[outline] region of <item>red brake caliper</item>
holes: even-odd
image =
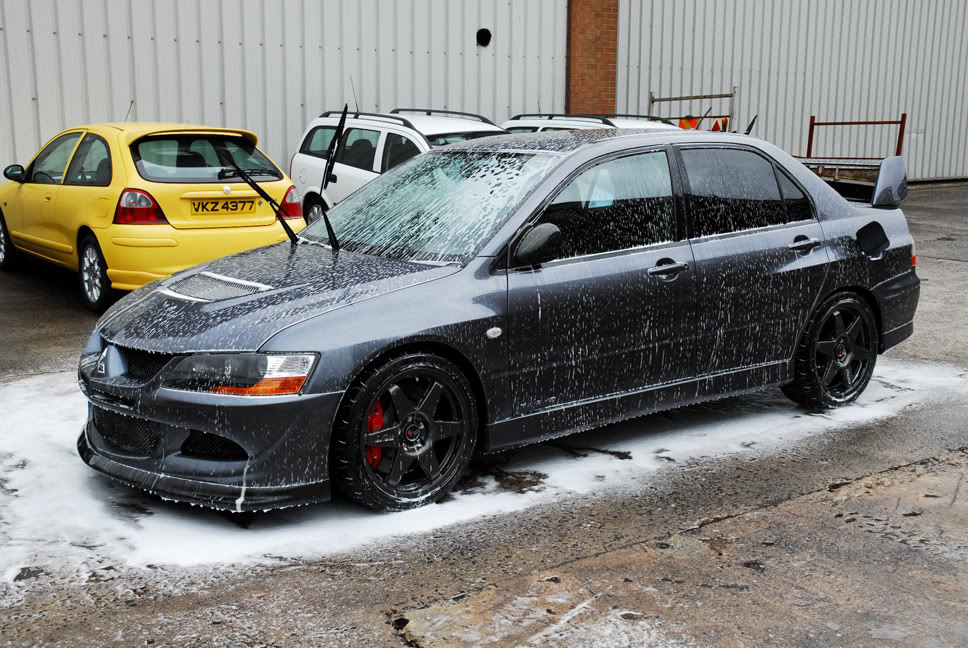
[[[368,418],[367,429],[368,433],[382,429],[383,425],[383,410],[381,404],[377,401]],[[372,446],[366,447],[366,458],[371,468],[375,470],[382,457],[382,447]]]

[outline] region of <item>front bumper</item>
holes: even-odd
[[[160,387],[160,377],[146,385],[128,386],[117,380],[95,381],[81,373],[80,387],[89,401],[89,415],[76,446],[81,457],[90,467],[121,482],[175,500],[230,511],[264,510],[324,501],[330,498],[328,455],[331,427],[343,393],[305,394],[287,397],[244,397],[184,392]]]

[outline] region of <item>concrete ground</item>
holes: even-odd
[[[698,461],[658,475],[644,492],[581,495],[520,512],[497,515],[443,528],[430,534],[398,536],[359,552],[322,559],[199,571],[162,565],[136,570],[108,564],[74,579],[49,579],[43,574],[22,573],[25,597],[0,613],[0,645],[115,645],[572,646],[964,646],[968,635],[968,440],[968,403],[956,401],[925,408],[910,408],[889,419],[815,435],[782,452]],[[968,367],[968,216],[968,185],[914,187],[905,207],[918,247],[922,294],[915,335],[890,355]],[[0,376],[70,369],[93,322],[78,301],[53,274],[48,277],[0,276],[0,322],[8,336],[0,357]]]

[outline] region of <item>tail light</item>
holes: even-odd
[[[161,208],[152,196],[145,191],[134,189],[125,189],[120,196],[114,219],[115,224],[149,225],[162,224],[169,224]]]
[[[281,204],[281,212],[284,219],[296,219],[302,217],[302,209],[298,194],[296,190],[295,186],[291,186],[288,190]]]

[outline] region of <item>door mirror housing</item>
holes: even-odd
[[[12,181],[24,183],[26,175],[24,167],[18,164],[13,164],[6,167],[3,173],[4,177]]]
[[[538,265],[557,258],[561,251],[562,233],[556,225],[549,223],[542,223],[529,230],[520,240],[513,255],[513,265],[517,267]]]

